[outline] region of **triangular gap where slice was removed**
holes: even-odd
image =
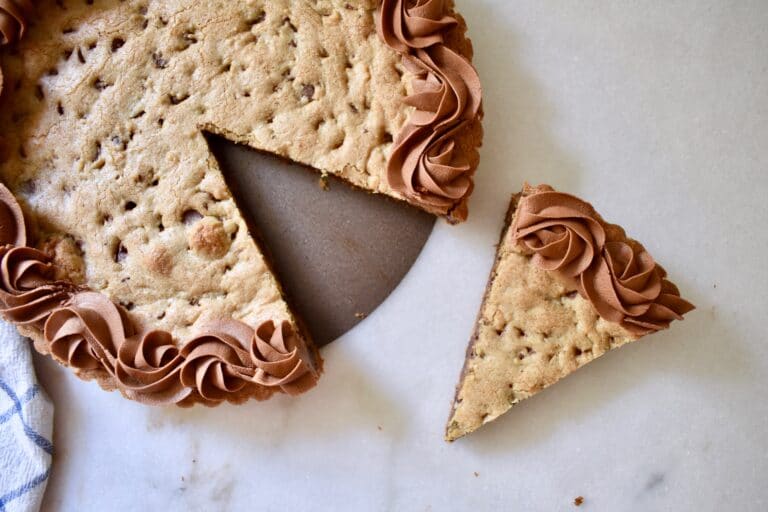
[[[286,159],[233,144],[219,137],[209,136],[208,140],[247,224],[284,290],[289,304],[306,326],[316,344],[322,346],[336,339],[374,311],[399,283],[417,258],[435,223],[434,217],[405,204],[355,188],[332,176],[322,178],[319,172]]]

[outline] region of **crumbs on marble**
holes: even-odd
[[[584,502],[584,498],[583,496],[579,496],[574,499],[574,504],[576,507],[580,507]]]
[[[480,473],[476,471],[475,470],[474,475],[476,478],[479,477]]]

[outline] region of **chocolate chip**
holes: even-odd
[[[285,17],[282,21],[283,21],[283,25],[288,25],[291,31],[293,32],[297,32],[297,28],[292,22],[289,17]]]
[[[204,216],[195,210],[191,209],[184,212],[182,216],[183,223],[186,225],[190,225],[202,219]]]
[[[160,69],[164,69],[168,66],[168,61],[163,57],[162,53],[158,52],[156,52],[152,54],[153,61],[156,68]]]
[[[251,25],[251,26],[256,25],[262,22],[266,19],[266,13],[262,10],[259,14],[247,22]]]
[[[120,147],[124,150],[126,149],[126,145],[123,141],[121,137],[118,135],[116,135],[111,138],[112,143],[116,146]]]
[[[125,45],[125,40],[121,38],[114,38],[111,43],[111,52],[115,52]]]
[[[111,85],[99,78],[97,78],[93,83],[93,87],[98,90],[102,91],[109,87]]]
[[[19,189],[22,194],[26,195],[30,195],[35,193],[36,189],[36,183],[32,180],[26,180],[19,185]]]
[[[167,97],[171,105],[177,105],[187,100],[190,96],[189,94],[176,95],[174,94],[169,94]]]
[[[304,85],[301,91],[301,96],[309,100],[312,100],[314,96],[315,92],[315,87],[310,84],[306,84],[308,85]]]
[[[114,258],[115,262],[120,263],[126,260],[128,255],[128,251],[122,243],[119,243],[116,250]]]

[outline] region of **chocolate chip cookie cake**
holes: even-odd
[[[622,228],[604,221],[591,205],[571,195],[558,192],[548,186],[526,187],[512,201],[488,287],[469,348],[446,431],[446,440],[453,441],[496,419],[520,401],[530,397],[611,350],[663,329],[693,309],[693,305],[681,298],[677,287],[666,278],[667,274],[640,243],[627,237]]]
[[[0,212],[1,266],[0,309],[37,347],[77,373],[129,398],[151,404],[214,404],[267,398],[277,391],[298,394],[314,386],[323,366],[309,336],[288,306],[277,281],[235,203],[203,134],[209,133],[310,166],[321,173],[335,175],[364,190],[403,201],[455,223],[465,220],[482,136],[481,90],[464,21],[449,0],[88,0],[0,0]]]

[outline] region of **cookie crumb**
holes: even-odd
[[[327,191],[330,189],[329,179],[327,174],[323,174],[319,179],[319,185],[322,190]]]
[[[574,504],[576,507],[580,507],[584,502],[584,498],[581,496],[579,496],[574,499]]]
[[[368,315],[365,313],[357,312],[356,314],[355,312],[355,317],[359,319],[365,319]]]
[[[479,477],[479,472],[475,471],[474,474],[475,477]]]

